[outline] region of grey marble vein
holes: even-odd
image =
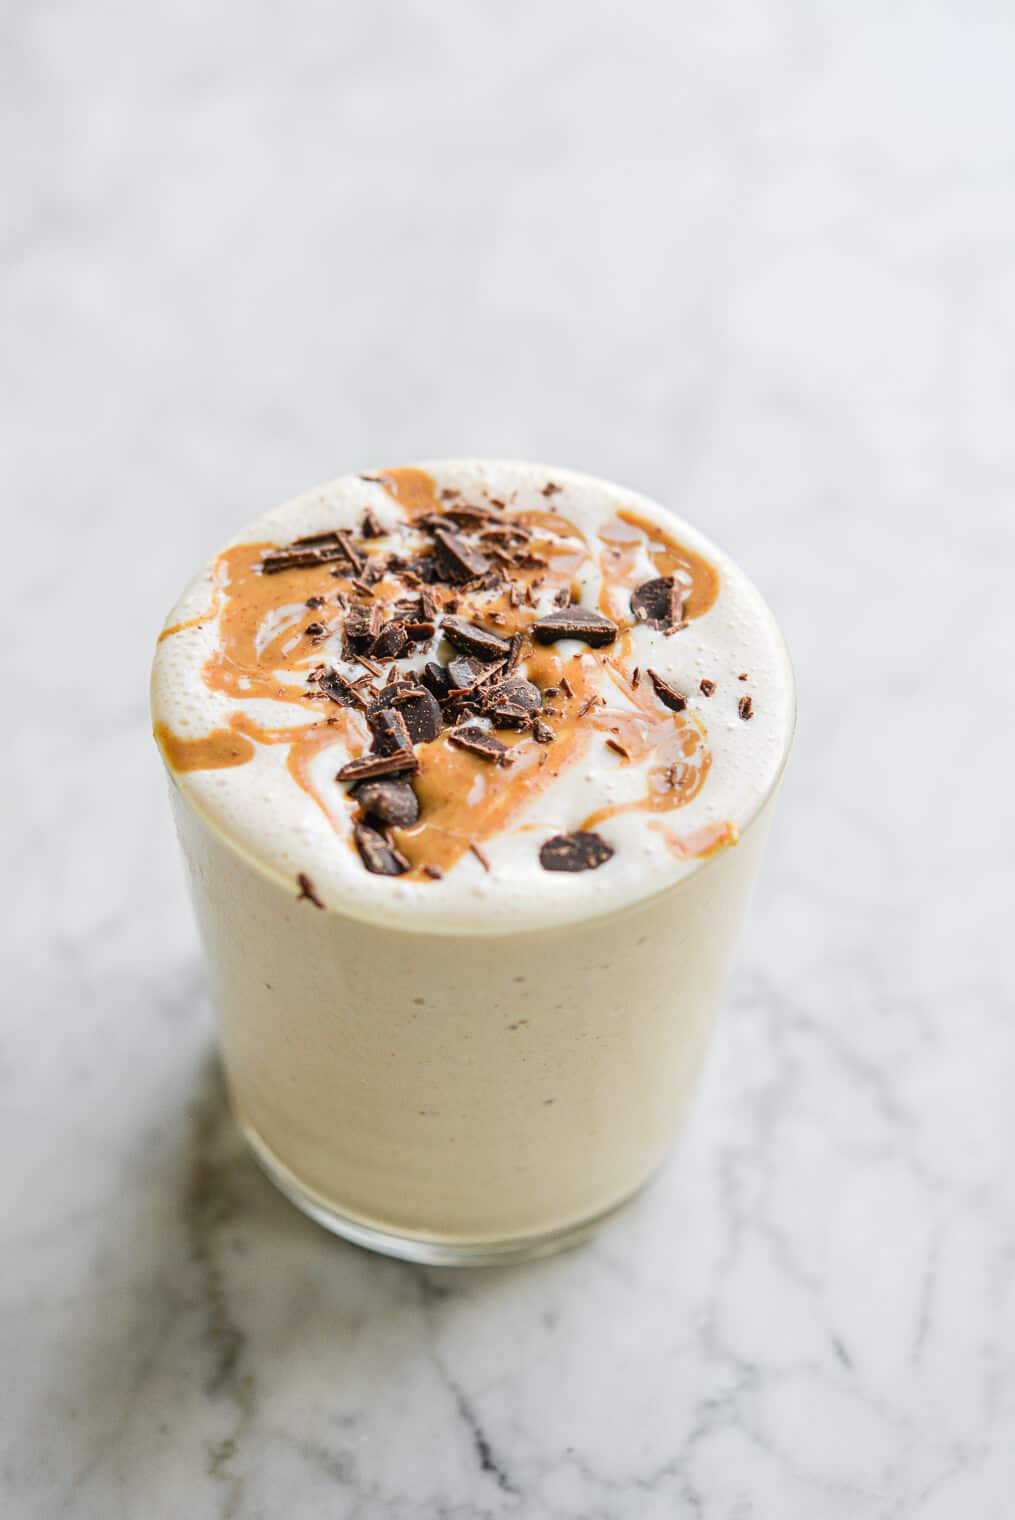
[[[1013,878],[1011,623],[1015,482],[1015,15],[1002,3],[557,4],[500,10],[456,0],[362,6],[77,6],[54,0],[3,15],[0,233],[5,576],[2,609],[5,990],[0,1046],[0,1511],[6,1520],[503,1520],[1001,1520],[1015,1491],[1015,1000],[1010,949]],[[345,469],[458,451],[542,458],[631,482],[690,515],[748,566],[783,620],[799,669],[802,725],[780,815],[692,1130],[661,1181],[579,1252],[511,1271],[420,1271],[333,1242],[277,1197],[247,1156],[225,1104],[200,960],[146,721],[146,672],[160,618],[190,572],[236,525],[290,492]]]

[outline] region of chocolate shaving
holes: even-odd
[[[330,541],[315,548],[286,548],[270,552],[263,557],[260,567],[263,574],[272,574],[297,569],[312,568],[338,560],[348,559],[343,548],[331,535]]]
[[[361,574],[367,564],[367,558],[353,543],[347,531],[343,530],[335,530],[334,537],[343,551],[355,574]]]
[[[387,535],[387,531],[379,521],[371,509],[367,507],[363,517],[360,530],[361,536],[368,539],[373,539]]]
[[[445,617],[442,626],[442,633],[455,647],[484,661],[503,659],[510,654],[510,645],[498,636],[479,626],[457,617]]]
[[[418,821],[420,809],[418,799],[411,785],[404,780],[390,779],[379,779],[364,782],[353,789],[351,794],[365,813],[387,826],[410,827]]]
[[[560,687],[562,692],[569,698],[573,698],[575,693],[565,674],[560,677]]]
[[[714,693],[716,689],[716,681],[704,677],[700,682],[700,690],[705,697],[710,698]]]
[[[319,621],[314,621],[307,625],[304,630],[305,635],[312,638],[319,638],[326,635],[328,630],[325,624]]]
[[[472,840],[469,845],[470,851],[477,859],[485,871],[489,874],[491,866],[488,858],[477,843]]]
[[[753,715],[753,698],[748,695],[741,698],[738,704],[738,709],[739,715],[742,720],[747,721],[751,719]]]
[[[422,868],[423,873],[429,878],[433,880],[442,880],[444,874],[440,867],[430,864],[425,864]]]
[[[543,844],[539,853],[540,863],[545,870],[553,872],[577,872],[596,869],[606,863],[614,854],[612,847],[596,833],[578,831],[574,833],[554,836]]]
[[[325,605],[325,598],[319,595],[315,595],[306,600],[305,605],[308,609],[317,609]]]
[[[553,482],[548,482],[542,489],[541,494],[548,498],[562,490],[561,486]]]
[[[419,762],[412,749],[407,751],[401,750],[388,754],[372,754],[363,756],[348,762],[336,773],[336,781],[347,783],[393,775],[418,772]]]
[[[624,745],[619,740],[612,736],[607,736],[605,743],[607,747],[618,754],[626,760],[630,760],[630,753]]]
[[[468,545],[459,536],[439,528],[433,532],[436,546],[436,558],[439,569],[444,578],[454,583],[462,583],[486,573],[489,568],[489,560],[482,554]]]
[[[593,647],[600,647],[610,644],[616,639],[618,631],[616,624],[594,609],[572,607],[558,610],[534,622],[530,630],[534,638],[541,644],[548,644],[564,639],[577,639]]]
[[[373,874],[395,876],[403,874],[410,869],[409,863],[382,834],[362,823],[356,822],[354,826],[354,836],[356,845],[366,869]]]
[[[746,681],[750,678],[747,672],[744,672],[738,675],[738,680],[742,681]]]
[[[556,736],[554,731],[546,722],[539,718],[535,718],[533,725],[533,733],[534,737],[538,743],[545,744],[553,742]]]
[[[403,626],[407,640],[412,643],[420,644],[430,642],[436,634],[436,624],[430,621],[410,621]]]
[[[296,901],[306,900],[312,903],[317,909],[324,910],[324,904],[318,895],[310,877],[304,873],[299,873],[297,879],[300,890]]]
[[[651,579],[635,589],[631,597],[631,609],[634,619],[656,629],[674,630],[681,621],[686,597],[686,588],[673,575]]]
[[[448,735],[448,742],[456,747],[463,749],[485,760],[496,763],[502,763],[508,752],[507,747],[497,738],[480,727],[471,725],[452,730]]]
[[[684,711],[687,705],[687,697],[660,676],[655,670],[647,669],[647,674],[653,686],[656,695],[662,704],[669,709],[678,713]]]

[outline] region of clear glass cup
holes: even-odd
[[[490,1264],[549,1253],[580,1239],[642,1187],[663,1162],[685,1122],[729,971],[738,930],[767,836],[778,781],[736,844],[704,860],[683,880],[619,910],[539,932],[512,932],[509,920],[490,933],[421,933],[316,906],[229,841],[174,783],[170,791],[208,964],[229,1090],[239,1123],[263,1169],[289,1198],[323,1225],[358,1244],[405,1259],[438,1264]]]

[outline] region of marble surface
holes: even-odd
[[[1011,1514],[1015,1471],[1015,1037],[1010,956],[1015,277],[1013,16],[1006,4],[558,4],[507,9],[470,4],[77,6],[49,1],[5,12],[2,390],[5,423],[4,734],[6,998],[0,1048],[0,1509],[7,1520],[524,1517],[551,1520],[987,1520]],[[146,669],[160,616],[192,569],[235,524],[296,489],[348,468],[454,452],[541,458],[620,478],[674,503],[748,565],[782,618],[799,666],[802,723],[780,816],[691,1136],[662,1181],[584,1250],[522,1269],[457,1274],[402,1266],[336,1243],[296,1214],[253,1169],[223,1106],[204,982],[146,715]]]

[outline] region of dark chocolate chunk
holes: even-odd
[[[456,617],[446,617],[442,625],[442,633],[456,648],[481,660],[505,659],[510,651],[510,646],[506,641],[483,628]]]
[[[750,720],[753,715],[753,699],[749,695],[741,698],[738,704],[738,710],[740,718],[745,721]]]
[[[408,862],[382,834],[358,821],[354,826],[354,834],[356,845],[364,865],[370,873],[392,876],[404,874],[410,867]]]
[[[657,629],[672,629],[682,620],[687,589],[671,575],[653,579],[642,584],[631,594],[631,610],[635,619]]]
[[[419,762],[414,752],[410,749],[387,754],[376,753],[363,756],[348,762],[336,773],[336,781],[348,783],[392,775],[417,772],[419,768]]]
[[[412,741],[416,743],[430,742],[438,737],[443,725],[440,707],[432,693],[421,685],[412,685],[395,693],[391,698],[391,706],[402,718]]]
[[[377,752],[384,755],[400,752],[412,752],[412,739],[403,715],[393,707],[386,707],[379,710],[372,709],[368,720],[374,736],[374,746]]]
[[[422,674],[422,683],[440,700],[446,697],[451,688],[451,682],[447,668],[434,661],[429,661],[425,664]]]
[[[471,656],[460,656],[451,660],[446,668],[451,685],[449,689],[460,691],[472,691],[485,673],[486,668],[483,662]]]
[[[367,701],[363,694],[359,691],[338,672],[329,671],[319,679],[320,689],[332,700],[340,705],[362,709],[367,707]]]
[[[538,718],[534,721],[533,730],[533,734],[537,742],[543,744],[547,744],[553,742],[556,736],[554,731],[546,722]]]
[[[528,710],[520,706],[505,701],[497,705],[484,709],[495,726],[500,727],[525,728],[531,721],[532,715]]]
[[[408,642],[405,625],[397,621],[391,621],[383,625],[369,652],[373,658],[380,659],[397,658],[404,650]]]
[[[507,753],[507,747],[494,736],[478,726],[470,725],[451,731],[448,735],[448,742],[490,762],[501,762]]]
[[[422,585],[419,598],[421,615],[424,621],[432,621],[440,610],[441,602],[439,595],[430,586]]]
[[[542,703],[542,693],[539,687],[522,677],[514,676],[496,682],[484,688],[483,693],[484,705],[492,712],[497,708],[504,705],[519,707],[527,713],[534,713],[540,710]]]
[[[380,632],[383,620],[380,607],[375,604],[364,607],[353,607],[347,615],[344,624],[345,637],[352,654],[368,654]]]
[[[482,554],[468,545],[458,536],[438,527],[434,532],[437,566],[443,578],[454,583],[463,583],[483,574],[489,569],[489,560]]]
[[[614,850],[598,834],[581,831],[573,833],[554,836],[543,844],[539,853],[540,865],[549,872],[577,872],[599,868],[613,856]]]
[[[416,823],[419,817],[419,801],[411,785],[404,780],[392,779],[379,779],[364,782],[354,788],[351,793],[364,812],[386,826],[409,827]]]
[[[581,607],[572,607],[558,610],[538,620],[531,625],[531,633],[540,644],[548,644],[567,638],[577,639],[593,647],[600,647],[611,643],[616,639],[618,628],[613,622],[597,611]]]
[[[664,706],[675,712],[683,712],[687,705],[687,697],[665,680],[655,671],[647,668],[646,672],[651,682],[657,697]]]

